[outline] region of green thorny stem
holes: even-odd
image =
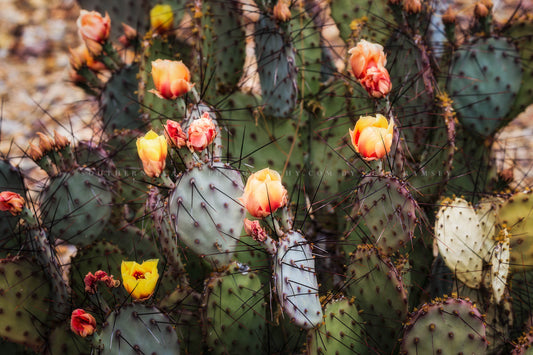
[[[53,310],[51,314],[60,315],[67,315],[70,310],[68,289],[68,285],[66,281],[63,277],[63,271],[61,263],[55,251],[55,248],[50,243],[45,230],[43,229],[32,211],[24,207],[20,215],[27,225],[31,237],[30,242],[34,248],[36,256],[41,266],[47,270],[51,276],[50,279],[52,283],[52,296],[54,300],[52,304]]]

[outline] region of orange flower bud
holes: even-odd
[[[110,31],[111,21],[107,12],[104,18],[99,12],[91,11],[81,10],[80,15],[77,20],[77,25],[80,36],[81,36],[90,52],[94,54],[99,54],[102,49],[102,44],[108,39]]]
[[[31,143],[30,144],[29,148],[26,154],[32,159],[35,161],[37,161],[41,159],[43,155],[43,153],[41,149],[37,146]]]
[[[177,148],[181,148],[187,144],[187,135],[183,131],[181,126],[179,123],[172,120],[167,120],[165,127],[165,136],[168,143],[177,147]]]
[[[151,297],[155,289],[159,276],[157,267],[158,259],[145,261],[141,264],[131,261],[122,261],[121,270],[123,284],[127,292],[136,300],[144,300]]]
[[[273,14],[275,19],[279,21],[284,22],[289,21],[291,18],[291,12],[287,3],[287,0],[279,0],[276,4],[273,9]]]
[[[357,122],[353,131],[349,130],[351,140],[356,152],[360,154],[366,161],[381,159],[390,151],[392,143],[394,128],[394,122],[391,118],[390,124],[383,115],[378,114],[375,116],[365,116],[360,118]]]
[[[158,33],[163,34],[173,29],[173,25],[174,19],[173,12],[171,6],[166,4],[158,4],[153,7],[150,12],[150,16],[151,28]]]
[[[385,67],[386,63],[386,57],[381,45],[369,42],[365,40],[361,40],[356,46],[350,49],[348,53],[351,53],[350,62],[352,72],[361,84],[370,95],[378,98],[387,95],[391,89],[391,85],[389,73]]]
[[[90,314],[86,312],[82,309],[75,309],[72,313],[70,322],[71,330],[78,335],[85,338],[87,336],[91,335],[95,332],[96,328],[96,321],[94,317]]]
[[[190,73],[188,68],[180,61],[164,60],[159,59],[152,62],[152,76],[155,88],[155,90],[151,90],[149,91],[164,99],[175,99],[191,90],[194,85],[190,83]]]
[[[70,144],[70,141],[64,136],[60,134],[56,131],[54,129],[54,145],[58,150],[62,149]]]
[[[484,18],[488,16],[489,12],[489,10],[486,5],[481,2],[475,3],[474,14],[477,18]]]
[[[154,131],[151,130],[143,137],[138,138],[136,143],[139,156],[142,162],[144,171],[149,177],[159,177],[165,167],[167,152],[167,143],[165,137],[157,135]]]
[[[454,24],[456,21],[456,13],[453,8],[452,6],[449,6],[445,13],[442,16],[442,22],[445,24]]]
[[[279,208],[285,206],[288,199],[286,190],[282,184],[280,174],[276,171],[266,168],[253,174],[248,179],[244,191],[244,195],[239,199],[247,209],[250,214],[255,217],[258,218],[266,217]]]
[[[37,136],[38,135],[40,140],[39,143],[39,147],[43,153],[44,154],[53,150],[55,144],[54,140],[50,137],[40,132],[37,132]]]
[[[0,194],[0,211],[6,211],[10,212],[13,216],[20,214],[26,201],[18,194],[10,191],[2,191]]]
[[[216,127],[208,112],[204,112],[201,118],[193,121],[190,125],[188,131],[188,136],[187,145],[190,150],[199,152],[205,149],[208,145],[212,143],[217,134]]]
[[[85,66],[92,70],[98,72],[107,69],[104,63],[95,60],[88,50],[86,45],[83,44],[74,49],[69,48],[70,54],[70,64],[73,69],[78,70]]]
[[[422,7],[420,0],[404,0],[403,5],[403,7],[404,11],[410,14],[416,14],[420,12]]]

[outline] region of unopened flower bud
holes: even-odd
[[[454,24],[456,21],[456,13],[453,8],[452,6],[449,6],[445,13],[442,16],[442,22],[445,24]]]
[[[273,14],[275,19],[281,22],[285,22],[290,20],[291,18],[291,12],[287,3],[287,0],[279,0],[276,4],[273,9]]]
[[[70,144],[70,141],[64,136],[60,134],[56,131],[54,129],[54,146],[59,150],[63,149],[64,148]]]
[[[40,160],[44,154],[43,153],[41,149],[37,146],[31,143],[30,144],[29,148],[26,154],[33,160],[36,161]]]
[[[420,12],[422,7],[420,0],[404,0],[403,5],[403,7],[404,11],[410,14],[416,14]]]
[[[39,147],[43,153],[44,154],[45,154],[53,150],[55,144],[54,140],[50,137],[46,135],[41,132],[37,132],[37,136],[38,135],[40,140],[39,143]]]
[[[474,13],[474,15],[478,18],[484,18],[488,16],[489,12],[489,10],[486,5],[480,2],[479,2],[475,4]]]

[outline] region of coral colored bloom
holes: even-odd
[[[145,300],[152,296],[159,277],[157,266],[158,262],[158,259],[144,261],[141,265],[133,261],[122,261],[121,270],[123,284],[127,292],[136,300]]]
[[[2,191],[0,194],[0,211],[6,211],[10,212],[13,216],[20,214],[26,201],[18,194],[10,191]]]
[[[205,149],[208,145],[212,143],[217,134],[216,127],[208,112],[204,112],[201,118],[192,121],[189,127],[188,132],[188,136],[187,145],[191,151],[197,151],[199,152]]]
[[[153,7],[150,12],[150,16],[151,28],[157,32],[161,34],[165,33],[173,29],[173,24],[174,18],[172,9],[170,5],[162,4],[158,4]]]
[[[255,240],[262,243],[263,242],[268,239],[268,235],[266,232],[261,226],[259,221],[257,220],[252,221],[246,218],[244,220],[244,227],[246,234],[250,236]]]
[[[80,36],[81,36],[90,52],[96,55],[101,52],[102,46],[108,38],[110,33],[111,21],[107,12],[104,18],[99,12],[91,11],[81,10],[80,15],[77,20],[77,25]]]
[[[167,120],[165,127],[165,136],[168,143],[177,147],[177,148],[181,148],[187,144],[187,135],[183,131],[181,126],[178,122],[171,120]]]
[[[144,172],[150,177],[159,177],[165,167],[167,152],[167,143],[165,137],[162,135],[157,135],[154,131],[150,130],[145,136],[137,139],[137,147],[138,153],[143,165]]]
[[[349,130],[351,140],[356,152],[360,154],[366,161],[381,159],[390,151],[392,143],[394,127],[394,123],[391,118],[390,124],[383,115],[379,114],[375,116],[365,116],[360,118],[357,122],[353,131]]]
[[[287,202],[287,192],[282,184],[280,174],[276,171],[266,168],[251,175],[248,179],[244,191],[244,195],[239,199],[243,204],[251,215],[257,218],[266,217],[279,208],[285,206]]]
[[[151,90],[149,91],[164,99],[175,99],[191,90],[194,85],[190,83],[190,73],[188,68],[180,61],[164,60],[158,59],[152,62],[152,74],[155,90]]]
[[[91,335],[95,332],[96,328],[96,321],[94,317],[90,314],[86,312],[82,309],[75,309],[72,313],[70,322],[71,330],[79,336],[84,337]]]
[[[287,0],[279,0],[276,4],[273,9],[273,14],[275,19],[282,22],[285,22],[291,19],[291,12],[287,3]]]
[[[107,287],[111,288],[118,287],[120,283],[120,281],[114,279],[113,275],[108,275],[105,271],[99,270],[93,275],[90,271],[84,278],[85,290],[86,293],[95,294],[97,290],[97,283],[100,282],[104,283]]]
[[[356,46],[350,49],[348,53],[351,53],[350,62],[352,72],[368,93],[374,97],[381,97],[387,95],[391,89],[391,85],[389,73],[385,67],[386,63],[386,57],[381,45],[369,42],[365,40],[361,40]]]

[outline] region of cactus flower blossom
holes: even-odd
[[[178,122],[171,120],[167,120],[165,127],[165,136],[168,143],[177,147],[177,148],[181,148],[187,144],[187,136]]]
[[[357,122],[353,131],[349,130],[351,140],[356,152],[360,154],[365,160],[369,161],[381,159],[390,151],[393,139],[394,123],[393,118],[389,123],[383,115],[378,114],[375,116],[365,116],[360,118]]]
[[[165,99],[174,99],[185,94],[195,85],[190,83],[190,78],[191,76],[189,70],[186,65],[179,61],[157,59],[152,62],[152,76],[155,88],[155,89],[149,91],[159,97]]]
[[[365,40],[361,40],[356,46],[350,49],[348,53],[351,53],[350,62],[352,72],[366,91],[373,97],[380,98],[388,94],[392,87],[389,74],[385,67],[386,63],[386,57],[382,46],[378,44],[369,42]]]
[[[194,120],[189,124],[187,145],[191,151],[197,151],[199,152],[205,149],[208,145],[212,143],[217,134],[216,127],[208,112],[204,112],[201,118]]]
[[[142,162],[144,171],[149,177],[159,177],[166,165],[167,147],[167,143],[165,137],[162,135],[156,135],[158,134],[151,130],[143,137],[138,138],[136,143],[139,156]]]
[[[107,12],[104,18],[100,13],[93,11],[81,10],[80,15],[77,20],[77,25],[79,33],[90,52],[96,55],[100,54],[103,45],[109,37],[111,25],[111,21]]]
[[[2,191],[0,194],[0,211],[6,211],[10,212],[13,216],[20,214],[26,201],[18,194],[10,191]]]
[[[157,266],[159,259],[145,260],[141,265],[133,261],[122,261],[121,267],[122,281],[125,289],[135,300],[144,300],[151,297],[155,289],[159,276]]]
[[[75,309],[72,313],[70,322],[71,330],[78,335],[85,338],[87,336],[91,335],[95,332],[96,328],[96,321],[94,317],[90,314],[86,312],[82,309]]]
[[[276,171],[265,168],[249,176],[244,189],[244,195],[239,199],[243,204],[251,215],[257,218],[262,218],[267,216],[281,207],[285,206],[288,200],[287,191],[282,184],[280,174]]]
[[[275,19],[279,21],[284,22],[289,21],[291,18],[291,12],[287,3],[289,1],[287,0],[279,0],[276,4],[273,9],[273,14]]]
[[[161,34],[165,33],[172,30],[173,26],[174,18],[172,8],[169,4],[158,4],[153,7],[150,12],[150,18],[151,28],[155,31]]]

